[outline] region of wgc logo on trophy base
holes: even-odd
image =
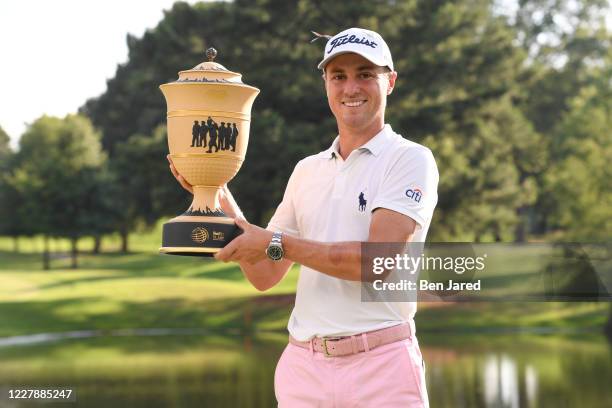
[[[193,186],[194,194],[193,201],[187,212],[164,223],[161,254],[212,256],[239,234],[241,230],[221,210],[219,202],[219,190],[238,173],[245,156],[248,143],[251,107],[260,89],[242,83],[241,74],[230,71],[213,61],[217,54],[215,48],[209,48],[206,52],[208,60],[189,70],[179,72],[179,80],[159,86],[167,101],[167,123],[169,150],[174,165],[179,173]]]

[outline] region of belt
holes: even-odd
[[[411,338],[412,331],[409,323],[402,324],[382,329],[344,337],[328,338],[324,338],[316,337],[309,341],[301,341],[297,340],[290,335],[289,340],[290,343],[303,348],[308,349],[312,348],[314,351],[323,353],[329,357],[355,354],[366,351],[391,343]]]

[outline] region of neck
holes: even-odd
[[[379,133],[384,128],[384,120],[373,124],[367,128],[361,129],[357,129],[346,127],[339,127],[339,153],[343,160],[346,160],[352,151],[360,147],[366,143]]]

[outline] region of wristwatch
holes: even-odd
[[[282,245],[282,232],[274,232],[271,240],[266,250],[266,253],[269,258],[274,261],[279,261],[283,258],[284,252]]]

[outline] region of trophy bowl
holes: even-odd
[[[166,222],[163,227],[161,254],[212,256],[238,235],[240,230],[222,210],[219,203],[220,189],[237,174],[245,158],[248,143],[252,104],[259,92],[257,88],[244,84],[239,73],[233,72],[213,61],[217,54],[213,47],[206,51],[208,61],[199,64],[190,70],[180,71],[178,80],[159,86],[167,102],[167,129],[169,150],[172,161],[177,170],[193,188],[194,194],[192,203],[186,212]]]

